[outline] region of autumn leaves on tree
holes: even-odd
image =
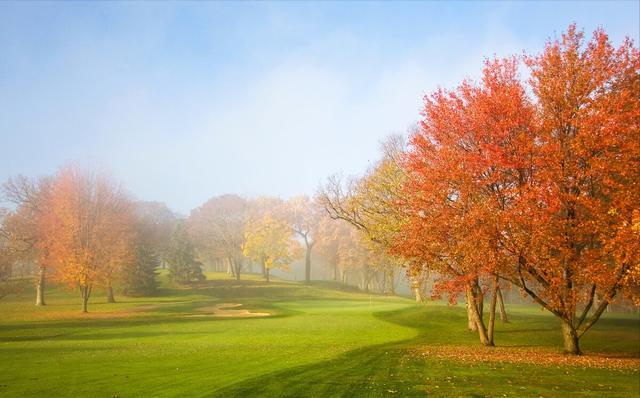
[[[549,42],[540,55],[487,60],[480,82],[465,81],[452,91],[441,89],[425,97],[424,117],[418,129],[410,134],[409,146],[398,158],[396,175],[388,173],[385,159],[364,178],[343,188],[343,184],[331,179],[319,196],[333,218],[346,220],[385,247],[388,253],[405,259],[410,275],[432,270],[439,274],[435,293],[447,293],[453,302],[459,293],[465,294],[469,310],[470,328],[478,332],[482,344],[493,345],[493,331],[500,279],[509,282],[560,319],[566,352],[580,354],[579,340],[620,292],[638,300],[640,228],[640,55],[629,39],[614,49],[604,32],[598,29],[587,43],[573,25],[560,39]],[[491,293],[489,323],[482,317],[484,296],[488,289]],[[530,78],[524,82],[518,71],[525,69]]]
[[[89,298],[95,285],[99,285],[107,289],[107,301],[113,301],[112,285],[120,267],[129,262],[132,255],[131,202],[121,188],[104,176],[82,171],[71,166],[60,171],[52,184],[47,212],[41,219],[43,234],[38,243],[41,250],[47,252],[47,260],[55,270],[55,277],[69,286],[80,290],[82,301],[82,311],[86,312]]]
[[[83,312],[87,312],[89,299],[95,286],[105,290],[107,302],[115,302],[113,287],[115,283],[124,284],[124,291],[132,295],[149,294],[155,291],[155,268],[157,264],[157,251],[152,242],[150,229],[141,227],[142,220],[134,214],[132,201],[123,189],[106,175],[68,166],[60,170],[55,176],[34,180],[23,177],[11,178],[3,187],[4,196],[16,205],[15,211],[8,213],[2,221],[3,249],[11,254],[14,261],[33,262],[39,267],[36,279],[36,305],[45,305],[45,289],[48,278],[80,291]]]
[[[329,278],[347,283],[350,275],[360,275],[359,287],[393,294],[399,270],[404,270],[417,301],[424,302],[427,278],[436,278],[432,296],[446,295],[452,303],[462,296],[467,302],[469,329],[477,332],[482,345],[493,346],[496,307],[503,302],[500,287],[511,286],[559,318],[566,352],[580,354],[579,341],[615,299],[625,296],[640,303],[640,54],[629,39],[616,49],[600,29],[588,40],[572,25],[560,38],[548,42],[541,54],[486,60],[479,81],[465,80],[452,90],[439,89],[425,97],[421,122],[406,136],[394,135],[382,145],[382,156],[361,178],[344,180],[332,176],[313,199],[303,196],[286,200],[264,197],[249,199],[234,195],[215,196],[193,211],[188,218],[177,223],[170,211],[157,204],[135,205],[121,188],[105,176],[70,167],[63,168],[55,177],[36,180],[18,177],[3,185],[3,196],[16,207],[0,214],[0,278],[6,277],[6,264],[20,260],[37,265],[36,305],[45,305],[45,282],[48,275],[81,292],[84,312],[94,286],[102,287],[112,302],[114,283],[122,284],[129,295],[151,294],[155,289],[155,268],[168,263],[170,278],[179,283],[203,280],[202,263],[223,265],[236,280],[257,264],[268,282],[272,269],[285,269],[295,260],[304,258],[304,281],[312,280],[312,255],[332,267]],[[488,295],[488,317],[484,316],[484,296]]]

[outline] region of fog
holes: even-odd
[[[48,175],[70,162],[108,168],[141,200],[165,201],[171,209],[185,215],[214,195],[232,192],[247,196],[272,195],[285,198],[301,194],[313,195],[319,184],[332,173],[359,174],[377,158],[378,142],[391,133],[402,133],[419,120],[423,95],[439,86],[451,87],[466,76],[478,76],[484,57],[538,51],[546,38],[575,21],[588,32],[601,24],[617,43],[626,34],[638,37],[637,8],[633,3],[592,2],[577,8],[573,2],[554,3],[554,13],[537,3],[499,3],[490,8],[481,2],[462,8],[447,4],[413,3],[400,7],[379,3],[352,3],[340,8],[333,4],[247,3],[161,3],[148,7],[140,3],[60,4],[0,3],[0,135],[2,139],[1,179],[18,174],[31,176]]]

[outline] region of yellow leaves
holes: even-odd
[[[296,258],[301,254],[300,250],[300,246],[292,237],[292,228],[286,221],[274,217],[268,212],[260,218],[256,220],[251,220],[247,223],[245,235],[246,241],[243,251],[244,255],[254,261],[263,264],[267,269],[278,268],[286,268]]]

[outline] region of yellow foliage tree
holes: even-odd
[[[292,238],[292,228],[286,221],[273,217],[271,214],[267,213],[261,217],[248,223],[246,230],[246,241],[243,254],[251,260],[260,264],[266,281],[269,282],[270,270],[276,268],[287,269],[291,262],[301,255],[301,248],[299,243]]]

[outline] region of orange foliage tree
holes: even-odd
[[[88,301],[94,286],[99,285],[109,290],[114,279],[122,265],[130,263],[132,252],[131,244],[133,231],[131,203],[124,191],[107,177],[78,169],[74,167],[65,167],[58,173],[52,185],[47,213],[43,218],[42,227],[44,231],[40,244],[47,248],[51,263],[55,270],[55,277],[69,286],[80,290],[82,301],[82,311],[87,312]]]
[[[469,302],[481,302],[481,280],[490,276],[496,286],[499,277],[510,281],[561,320],[565,351],[579,355],[579,339],[598,319],[616,294],[637,282],[640,232],[637,226],[640,197],[640,142],[639,135],[640,57],[629,39],[618,49],[613,48],[604,31],[596,31],[586,46],[582,35],[572,26],[560,39],[549,42],[541,55],[524,57],[531,74],[528,87],[518,75],[519,59],[487,61],[480,84],[465,81],[454,91],[441,90],[426,98],[422,128],[414,134],[404,164],[407,175],[404,200],[400,204],[409,216],[393,247],[396,252],[436,268],[444,277],[439,286],[450,293],[465,292]],[[493,299],[492,318],[486,331],[479,306],[470,306],[482,343],[492,345]]]

